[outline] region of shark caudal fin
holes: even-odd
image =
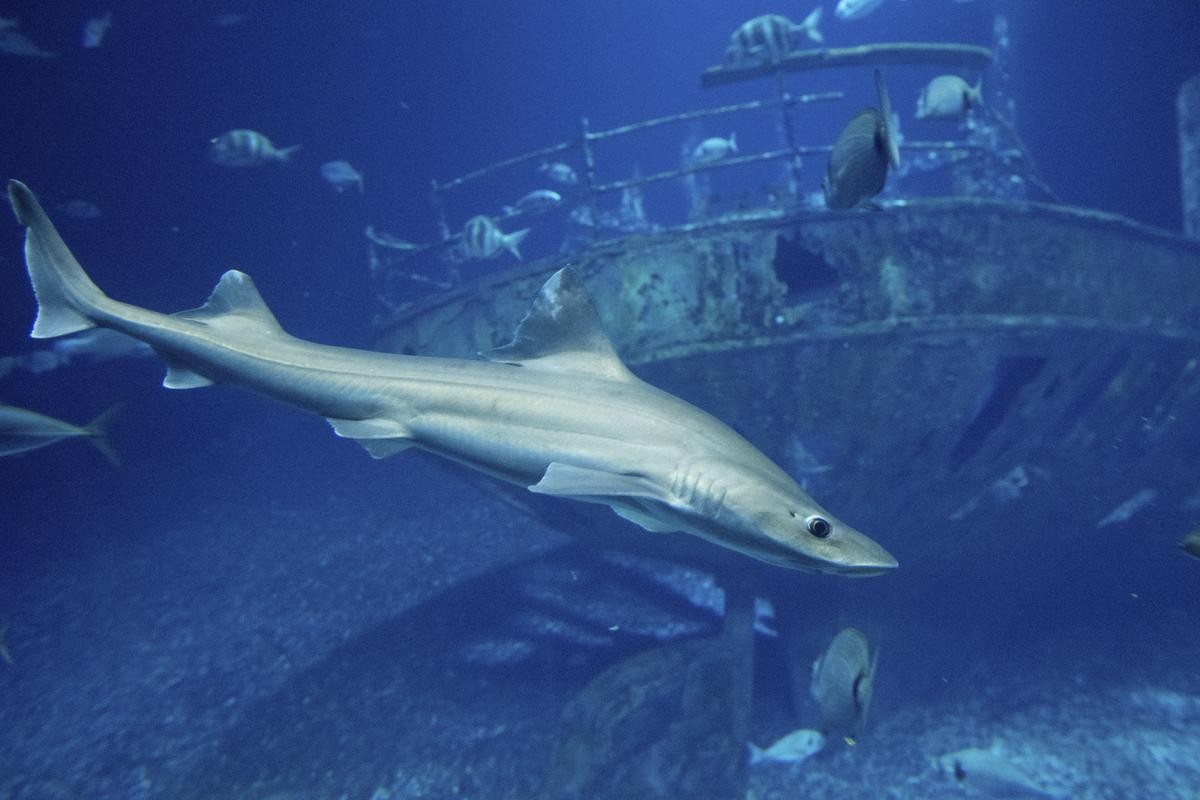
[[[123,403],[117,403],[102,413],[84,427],[90,442],[115,466],[121,466],[120,457],[112,446],[108,436],[113,420],[122,407]]]
[[[90,315],[97,302],[106,296],[91,280],[69,250],[30,189],[16,179],[8,182],[8,195],[18,221],[27,228],[25,250],[27,268],[38,305],[37,316],[30,335],[34,338],[50,338],[93,328],[95,324]]]

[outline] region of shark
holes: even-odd
[[[188,389],[219,383],[236,385],[325,418],[337,435],[359,442],[372,457],[383,458],[416,447],[540,494],[606,505],[621,516],[652,532],[681,531],[781,567],[851,576],[886,574],[898,563],[882,546],[826,511],[784,471],[730,427],[695,406],[636,377],[618,358],[579,274],[569,266],[556,271],[541,288],[509,344],[482,353],[479,360],[394,354],[318,344],[287,335],[247,274],[234,270],[224,272],[204,306],[167,315],[108,298],[79,264],[28,186],[10,179],[7,192],[18,221],[26,227],[24,256],[38,306],[31,337],[50,338],[102,326],[146,343],[166,363],[165,388]]]

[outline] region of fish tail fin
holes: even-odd
[[[881,115],[883,119],[886,153],[889,163],[893,169],[898,169],[900,165],[899,149],[895,138],[891,129],[893,116],[891,101],[881,73],[879,69],[875,69],[874,76],[880,108]]]
[[[362,174],[357,175],[357,181],[358,189],[360,194],[365,194],[364,178]]]
[[[8,196],[19,222],[26,227],[25,257],[28,272],[38,305],[37,315],[30,335],[34,338],[51,338],[84,330],[97,326],[91,316],[97,304],[105,299],[105,295],[91,280],[72,254],[31,190],[19,180],[9,180]]]
[[[765,751],[752,742],[748,742],[747,745],[749,756],[749,765],[752,766],[757,764],[765,760]]]
[[[297,144],[276,151],[276,158],[282,163],[289,163],[292,155],[301,149],[301,145]]]
[[[736,153],[738,150],[736,140],[736,131],[733,131],[728,138],[728,142],[732,151]]]
[[[115,466],[121,466],[120,457],[112,446],[109,438],[109,434],[113,421],[124,404],[116,403],[87,424],[84,428],[90,441],[98,451]]]
[[[970,87],[967,100],[969,105],[973,107],[983,107],[982,80],[981,76],[974,86]]]
[[[819,25],[823,14],[823,6],[818,5],[814,10],[807,15],[801,24],[801,27],[810,40],[819,44],[824,41],[823,35],[819,29]]]
[[[519,245],[529,233],[531,229],[525,228],[505,235],[504,240],[504,247],[508,250],[519,260],[523,260],[519,249]]]

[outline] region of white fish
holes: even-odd
[[[1111,510],[1107,515],[1097,522],[1096,527],[1100,528],[1115,524],[1126,522],[1145,507],[1156,500],[1158,494],[1156,490],[1148,488],[1144,488]]]
[[[111,462],[119,465],[119,459],[107,440],[108,427],[120,406],[113,406],[87,425],[79,426],[23,408],[0,404],[0,456],[10,455],[48,446],[68,438],[85,437]]]
[[[721,160],[738,152],[736,141],[736,133],[731,133],[727,139],[716,137],[709,138],[701,142],[694,150],[692,156],[693,161],[697,163],[709,163]]]
[[[26,228],[25,261],[38,306],[31,337],[47,338],[102,326],[142,339],[167,359],[166,388],[187,389],[228,382],[324,417],[338,436],[354,440],[379,459],[416,447],[539,494],[605,505],[627,520],[653,532],[683,531],[781,567],[860,576],[887,573],[899,565],[884,548],[826,511],[782,470],[730,427],[674,395],[641,382],[619,359],[580,276],[566,266],[546,280],[508,345],[486,351],[484,360],[410,356],[315,344],[286,334],[247,275],[233,269],[224,274],[203,307],[166,315],[107,297],[78,263],[27,185],[10,179],[7,190],[15,215]]]
[[[502,250],[507,250],[519,260],[523,259],[519,250],[519,245],[529,232],[529,229],[522,229],[509,234],[503,233],[491,218],[484,215],[479,215],[468,220],[464,227],[463,236],[463,250],[468,258],[480,260],[493,258]]]
[[[363,177],[349,162],[343,160],[335,160],[323,164],[320,168],[321,175],[337,192],[341,193],[353,186],[357,186],[359,193],[364,192]]]
[[[552,180],[567,185],[575,185],[579,183],[579,179],[577,174],[571,166],[560,162],[544,162],[539,166],[539,171],[546,174]]]
[[[1009,798],[1059,798],[1063,796],[1044,789],[1031,775],[1000,753],[997,744],[988,749],[969,748],[942,755],[935,760],[935,766],[961,786],[970,788],[984,797]]]
[[[874,11],[882,4],[884,0],[838,0],[835,10],[835,15],[841,20],[854,20],[863,18]]]
[[[825,736],[817,730],[803,728],[794,731],[781,738],[765,749],[759,748],[751,742],[748,745],[750,753],[750,766],[765,761],[771,761],[787,763],[800,763],[822,750],[825,744]]]
[[[59,57],[60,53],[44,50],[30,39],[18,30],[18,21],[13,18],[3,18],[0,27],[0,53],[21,57],[47,59]]]
[[[554,208],[561,204],[563,198],[560,193],[549,189],[536,189],[523,196],[510,206],[503,206],[503,213],[510,215],[521,213],[535,214],[544,212]]]
[[[280,149],[276,148],[266,136],[256,131],[247,129],[234,129],[226,132],[210,140],[209,159],[218,165],[237,168],[255,166],[270,162],[287,163],[291,155],[301,148],[299,144]]]
[[[916,115],[917,119],[958,120],[965,116],[969,108],[982,106],[981,80],[973,86],[957,75],[941,75],[931,80],[922,90],[917,100]]]
[[[84,48],[97,48],[102,45],[113,24],[113,13],[110,11],[102,16],[88,19],[84,25],[81,36],[81,43]]]

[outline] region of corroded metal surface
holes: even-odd
[[[874,66],[889,64],[936,64],[958,69],[983,70],[992,63],[992,53],[988,48],[974,45],[934,42],[898,42],[860,45],[848,47],[796,50],[773,62],[741,67],[720,65],[707,68],[701,76],[701,86],[705,88],[737,82],[751,78],[769,76],[778,73],[869,65]]]
[[[881,540],[906,564],[937,564],[963,546],[965,533],[1005,527],[1009,505],[1018,499],[1035,518],[1051,518],[1057,507],[1095,508],[1095,520],[1078,520],[1086,530],[1131,493],[1154,486],[1161,507],[1176,509],[1200,480],[1194,457],[1200,450],[1200,302],[1200,242],[1101,213],[1033,204],[961,199],[914,202],[877,211],[754,216],[600,245],[572,262],[582,272],[619,350],[641,375],[729,421],[808,486],[827,507]],[[498,274],[410,309],[379,330],[378,346],[400,352],[463,356],[506,342],[544,278],[563,263],[555,259]]]

